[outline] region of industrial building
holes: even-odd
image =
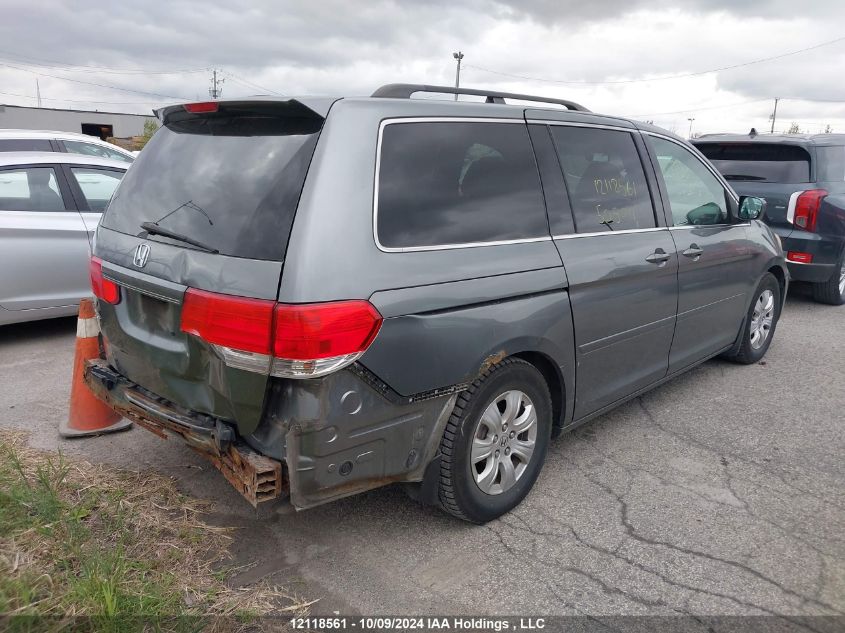
[[[19,129],[50,130],[88,134],[105,140],[110,137],[125,138],[142,135],[145,121],[155,121],[155,116],[124,113],[30,107],[0,104],[0,129]]]

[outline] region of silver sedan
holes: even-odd
[[[128,166],[125,162],[96,157],[61,153],[0,152],[0,282],[0,325],[76,314],[79,299],[90,294],[88,267],[91,240],[102,213]]]

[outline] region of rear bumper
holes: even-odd
[[[103,401],[120,414],[161,437],[177,436],[184,440],[189,446],[210,461],[243,496],[254,506],[287,494],[288,486],[282,463],[260,454],[241,441],[236,440],[233,429],[218,420],[195,416],[148,392],[111,369],[105,361],[97,359],[86,361],[84,380],[96,397]]]
[[[830,236],[794,229],[786,236],[782,237],[783,248],[786,253],[791,252],[810,253],[813,257],[812,263],[806,264],[792,262],[787,259],[787,263],[791,278],[795,281],[818,283],[828,281],[836,270],[845,240],[841,237]]]
[[[788,267],[791,279],[794,281],[814,283],[820,283],[828,281],[837,269],[836,264],[819,264],[815,263],[805,264],[791,262],[787,262]]]
[[[253,506],[286,495],[297,509],[309,508],[395,482],[422,482],[428,465],[436,458],[440,441],[460,387],[408,397],[400,396],[361,368],[343,370],[320,379],[275,382],[267,399],[265,416],[254,434],[239,437],[233,425],[219,419],[189,411],[140,387],[111,368],[104,359],[87,361],[84,379],[95,395],[121,414],[162,437],[175,435],[212,462]]]

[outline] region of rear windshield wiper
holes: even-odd
[[[144,222],[139,226],[149,234],[160,235],[171,239],[189,244],[213,254],[220,253],[218,250],[190,237],[160,226],[156,223],[152,222]]]
[[[759,181],[764,181],[768,178],[758,176],[746,175],[729,174],[725,174],[724,177],[727,180],[736,180]]]

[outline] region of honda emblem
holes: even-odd
[[[142,243],[137,246],[133,259],[134,265],[139,268],[143,268],[147,263],[150,251],[150,248],[148,244]]]

